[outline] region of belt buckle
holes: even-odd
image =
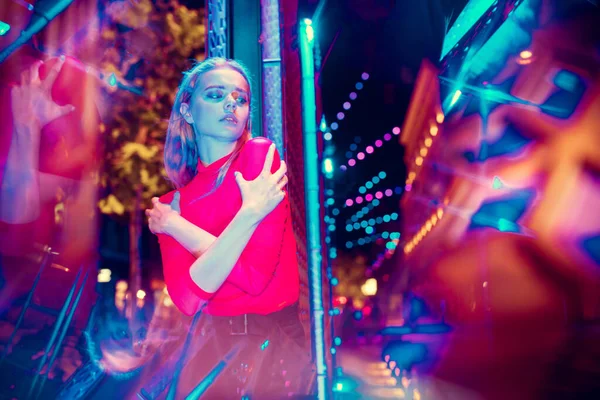
[[[243,331],[238,329],[238,327],[234,326],[233,319],[234,318],[230,318],[229,322],[230,324],[230,334],[233,335],[247,335],[248,333],[248,328],[247,330],[248,325],[247,320],[247,314],[243,314],[244,320],[244,324]]]

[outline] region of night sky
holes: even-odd
[[[445,20],[454,21],[464,6],[467,0],[429,0],[420,2],[384,0],[331,0],[326,2],[319,21],[313,21],[323,63],[321,67],[320,81],[324,112],[327,123],[338,122],[340,128],[332,131],[332,143],[335,150],[333,157],[335,169],[335,204],[342,206],[336,220],[335,243],[339,251],[347,251],[345,243],[367,236],[364,229],[346,232],[346,220],[367,204],[343,208],[345,200],[359,195],[359,187],[383,170],[388,176],[366,193],[403,186],[406,176],[399,136],[393,136],[389,142],[383,139],[384,134],[391,133],[394,127],[401,127],[421,60],[427,58],[436,64],[439,59],[445,31]],[[377,139],[384,140],[384,145],[344,172],[338,167],[346,162],[352,145],[356,143],[356,150],[352,152],[354,157],[369,145],[373,145]],[[391,197],[383,197],[381,204],[368,213],[369,218],[397,212],[400,195],[395,194]],[[399,231],[401,217],[395,221],[376,225],[374,233]],[[300,17],[312,17],[318,2],[308,0],[300,4]],[[368,244],[351,249],[375,256],[381,247]],[[344,110],[343,104],[349,100],[351,104],[350,110]],[[365,82],[360,78],[364,71],[370,75]],[[341,111],[346,115],[340,122],[336,116]],[[361,81],[364,86],[360,91],[354,86]],[[349,98],[351,91],[357,94],[356,101]]]

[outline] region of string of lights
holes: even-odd
[[[408,241],[404,247],[404,253],[408,255],[423,239],[433,228],[442,218],[444,214],[444,210],[440,207],[439,207],[422,226],[420,230]]]
[[[396,194],[402,194],[402,188],[398,186],[394,188],[389,188],[372,193],[366,194],[364,197],[360,195],[353,199],[346,199],[344,204],[344,208],[353,206],[355,204],[359,205],[365,202],[372,202],[375,198],[380,200],[386,197],[390,197]]]
[[[387,173],[384,171],[380,171],[378,175],[372,178],[368,181],[362,186],[360,186],[358,190],[360,194],[366,194],[367,189],[372,189],[376,183],[377,184],[383,180],[387,177]]]
[[[414,166],[408,174],[405,186],[405,190],[408,192],[412,190],[412,185],[417,176],[417,173],[420,169],[429,153],[431,148],[433,144],[433,140],[438,136],[439,130],[438,124],[442,124],[444,120],[444,113],[438,112],[436,116],[436,120],[437,124],[433,123],[430,127],[428,134],[426,133],[419,151],[418,155],[416,155],[414,162]]]
[[[374,199],[373,201],[369,203],[356,213],[346,220],[346,224],[350,223],[350,221],[355,222],[356,222],[375,208],[381,204],[380,200],[378,199]]]
[[[346,111],[350,110],[351,106],[352,106],[351,101],[356,100],[358,96],[357,92],[353,91],[349,95],[350,101],[347,101],[342,104],[342,108]],[[363,72],[361,75],[362,82],[358,81],[355,85],[355,90],[361,90],[365,87],[363,83],[369,79],[369,75],[367,72]],[[336,115],[337,121],[343,121],[346,115],[343,111],[339,111]],[[335,121],[337,122],[333,122],[330,126],[332,131],[336,131],[339,127],[339,122]],[[332,135],[328,135],[324,140],[331,140]]]
[[[346,224],[346,232],[351,232],[354,230],[358,230],[362,228],[365,229],[371,226],[379,225],[383,223],[388,223],[392,221],[395,221],[399,218],[398,213],[394,213],[381,216],[376,218],[372,218],[368,220],[364,220],[360,222],[355,222],[352,224]]]
[[[400,237],[400,232],[391,232],[385,231],[385,232],[374,234],[364,237],[351,241],[347,241],[345,245],[347,249],[351,249],[354,247],[362,246],[368,244],[373,243],[379,239],[391,239],[390,242],[394,242],[395,240],[394,249]],[[386,243],[386,247],[389,248]]]
[[[383,136],[383,140],[379,139],[377,140],[371,145],[366,146],[364,151],[361,151],[356,154],[356,159],[353,152],[349,157],[349,152],[346,153],[347,159],[348,157],[347,165],[343,165],[339,168],[346,171],[347,167],[352,167],[356,166],[357,162],[366,159],[367,154],[374,154],[376,148],[381,148],[385,142],[389,142],[392,138],[392,134],[386,132]],[[394,127],[392,130],[393,135],[399,135],[401,131],[399,127]]]

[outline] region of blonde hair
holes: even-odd
[[[253,106],[252,95],[252,88],[248,70],[243,64],[234,60],[216,57],[206,59],[184,73],[175,100],[169,121],[164,151],[164,163],[167,176],[177,189],[188,184],[197,173],[198,161],[199,156],[193,127],[183,118],[180,109],[182,103],[190,103],[199,78],[203,74],[214,69],[228,68],[239,72],[244,78],[248,84],[250,92],[249,114],[247,123],[243,133],[237,142],[234,150],[228,160],[218,171],[214,186],[210,191],[202,196],[203,197],[215,191],[222,182],[231,164],[238,156],[244,144],[252,137],[251,128],[251,118]]]

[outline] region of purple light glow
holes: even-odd
[[[390,189],[386,189],[385,191],[385,195],[388,197],[392,196],[393,195],[393,191]]]
[[[345,116],[346,115],[342,112],[338,112],[337,115],[337,119],[339,120],[343,120]]]
[[[370,79],[369,78],[369,74],[366,72],[364,72],[363,74],[362,72],[361,79],[366,80]]]
[[[340,168],[340,170],[345,171],[347,170],[347,166],[345,165],[341,165]]]
[[[391,134],[387,133],[384,136],[384,140],[387,141],[391,140],[392,136]]]
[[[383,145],[383,141],[379,140],[376,140],[375,145],[377,147],[381,147]]]
[[[357,98],[357,94],[356,92],[352,92],[349,94],[349,98],[352,100],[355,100]]]
[[[351,103],[349,102],[344,102],[343,107],[345,110],[349,110],[351,107]]]

